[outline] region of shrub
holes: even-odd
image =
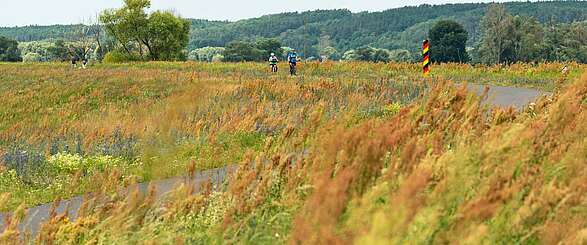
[[[202,48],[196,49],[189,52],[188,59],[197,61],[214,62],[214,60],[217,56],[221,56],[225,49],[224,47],[206,47]],[[222,60],[221,58],[220,61]]]
[[[211,61],[214,62],[222,62],[222,61],[224,58],[225,57],[221,54],[217,54],[213,56]]]
[[[12,169],[10,170],[0,170],[0,186],[9,186],[14,185],[19,182],[18,174],[17,174],[16,170]]]
[[[122,166],[125,160],[121,158],[108,155],[101,155],[84,157],[78,154],[74,154],[61,152],[50,157],[48,161],[49,162],[49,166],[59,174],[71,174],[75,173],[79,171],[83,171],[87,173],[100,172],[110,168]]]
[[[358,60],[359,59],[358,55],[355,50],[349,50],[344,53],[342,59],[348,61]]]
[[[241,41],[236,41],[228,44],[225,49],[224,54],[224,61],[231,62],[253,61],[264,60],[264,54],[263,50],[261,50],[253,43]]]
[[[121,63],[135,61],[137,61],[141,60],[139,58],[120,51],[112,51],[107,53],[104,57],[103,62],[106,63]]]
[[[34,179],[36,174],[44,168],[46,162],[44,156],[40,152],[27,148],[20,146],[13,146],[0,156],[0,161],[6,168],[10,170],[14,170],[20,178],[28,180]]]
[[[28,62],[39,62],[43,61],[43,57],[40,54],[36,53],[32,52],[34,53],[27,53],[23,58],[23,62],[27,63]]]
[[[390,59],[395,62],[408,62],[412,61],[412,54],[407,50],[397,49],[399,50],[391,50],[390,53]]]
[[[384,114],[387,116],[391,116],[397,114],[401,109],[402,108],[400,103],[395,102],[386,106],[384,106]]]
[[[86,161],[85,160],[85,165],[87,169],[94,170],[91,172],[98,172],[103,171],[109,168],[118,167],[122,166],[124,160],[121,158],[108,155],[101,155],[97,156],[88,157]]]
[[[15,62],[20,61],[22,60],[20,56],[20,51],[18,48],[18,42],[14,40],[13,40],[0,36],[0,61],[7,62]]]
[[[85,165],[83,157],[77,154],[61,153],[52,156],[48,159],[50,166],[54,169],[59,173],[67,173],[69,174],[74,173],[82,169]]]

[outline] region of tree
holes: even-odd
[[[90,18],[87,25],[88,29],[88,34],[92,35],[95,43],[95,46],[93,54],[93,58],[101,61],[106,53],[109,49],[108,40],[104,34],[104,29],[102,25],[100,25],[99,14],[94,17]]]
[[[67,48],[64,41],[62,40],[57,40],[53,45],[47,48],[47,53],[51,60],[59,61],[63,61],[67,60],[68,52]]]
[[[184,51],[188,44],[189,40],[190,22],[186,20],[177,17],[169,12],[155,11],[157,12],[152,13],[148,21],[147,32],[147,36],[144,42],[148,49],[152,60],[186,60],[186,54]]]
[[[384,49],[379,49],[366,46],[364,47],[358,48],[358,49],[354,51],[354,53],[345,54],[345,56],[351,57],[351,55],[352,55],[354,59],[363,61],[380,62],[389,62],[390,60],[390,53],[388,50]]]
[[[371,61],[374,53],[375,51],[373,48],[366,46],[358,48],[355,52],[357,61],[358,60],[365,61]]]
[[[222,62],[224,60],[224,56],[221,54],[216,54],[212,57],[211,62]]]
[[[587,24],[583,23],[575,23],[573,24],[564,25],[567,29],[565,39],[564,49],[570,59],[568,60],[572,60],[583,63],[587,63],[587,45],[584,40],[587,40]]]
[[[379,62],[383,62],[385,63],[390,61],[390,58],[389,51],[384,49],[375,49],[371,61],[378,63]]]
[[[253,43],[244,41],[235,41],[228,44],[223,54],[225,61],[235,62],[246,61],[264,61],[269,57],[270,53],[274,53],[278,55],[290,50],[290,49],[286,47],[282,47],[281,42],[276,39],[268,39],[262,38]]]
[[[13,40],[0,36],[0,61],[9,62],[15,62],[22,61],[18,47],[18,42],[14,40]]]
[[[338,52],[334,47],[330,46],[325,46],[320,52],[321,57],[324,59],[324,58],[328,60],[339,60],[340,58],[340,56]]]
[[[545,38],[545,47],[543,51],[546,60],[551,61],[575,61],[583,63],[587,63],[587,45],[584,40],[587,40],[587,23],[576,23],[574,24],[561,24],[550,26]]]
[[[236,41],[228,44],[224,52],[224,61],[234,62],[249,61],[258,61],[264,58],[263,51],[258,49],[253,43],[241,41]]]
[[[51,48],[54,44],[50,42],[46,41],[34,41],[30,42],[20,42],[18,46],[21,55],[26,61],[25,57],[30,53],[34,54],[29,57],[28,61],[43,62],[52,60],[51,54],[49,52],[49,48]],[[29,58],[34,57],[34,60]]]
[[[218,56],[216,55],[221,55],[224,53],[225,49],[224,47],[203,47],[205,48],[201,48],[193,50],[189,53],[189,57],[187,57],[191,60],[201,61],[212,62],[215,56],[216,57]]]
[[[141,57],[144,57],[143,43],[146,37],[146,32],[148,20],[148,16],[145,12],[145,9],[150,7],[150,0],[124,0],[124,6],[120,9],[112,9],[104,11],[100,16],[100,20],[103,24],[108,34],[114,37],[125,52],[129,55],[133,55],[133,49],[137,49]]]
[[[408,50],[398,49],[396,50],[391,50],[390,53],[390,60],[397,62],[410,62],[412,59],[412,55]]]
[[[43,56],[37,53],[31,52],[24,55],[23,60],[23,62],[40,62],[45,61]]]
[[[544,30],[542,25],[533,17],[519,16],[515,16],[513,21],[514,25],[514,33],[512,42],[513,50],[513,56],[508,58],[513,62],[527,62],[541,60],[545,59],[543,52],[545,48],[544,43]]]
[[[256,41],[256,47],[264,53],[264,55],[268,57],[271,53],[280,54],[283,52],[281,43],[278,39],[270,38],[263,38]]]
[[[184,51],[188,44],[189,40],[190,22],[186,20],[176,16],[170,12],[162,11],[156,11],[150,14],[146,14],[146,9],[150,8],[150,0],[124,0],[124,5],[121,9],[106,10],[101,14],[100,19],[104,26],[107,33],[115,39],[121,50],[131,56],[138,56],[142,59],[159,60],[180,60],[185,59],[186,55]]]
[[[359,58],[358,53],[357,55],[356,50],[349,50],[344,53],[342,57],[342,60],[349,61],[358,60]]]
[[[504,6],[499,4],[492,4],[488,9],[486,14],[482,19],[481,24],[483,31],[481,43],[479,48],[479,52],[482,60],[481,61],[485,63],[509,63],[508,57],[514,52],[513,43],[514,31],[515,33],[513,18],[510,14],[508,14]]]
[[[468,33],[461,24],[451,20],[444,20],[437,23],[429,30],[431,59],[434,62],[439,62],[443,63],[448,62],[454,62],[463,63],[469,61],[469,57],[466,51],[466,45],[468,38]]]

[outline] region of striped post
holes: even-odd
[[[429,39],[428,41],[427,39],[423,41],[422,51],[423,49],[423,72],[424,76],[428,76],[430,73],[430,53],[429,48],[430,50],[430,46]]]

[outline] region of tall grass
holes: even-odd
[[[71,194],[92,190],[109,192],[119,184],[179,174],[192,167],[202,169],[236,163],[240,168],[229,181],[225,192],[205,191],[197,194],[189,185],[181,186],[166,200],[158,201],[150,195],[112,196],[87,202],[80,218],[75,221],[56,215],[32,241],[40,243],[136,243],[147,241],[158,243],[347,243],[444,243],[460,241],[475,243],[580,242],[584,239],[585,219],[585,158],[587,77],[577,78],[580,68],[578,64],[559,94],[553,99],[543,99],[524,111],[486,107],[463,87],[453,85],[461,82],[500,83],[553,88],[561,64],[519,65],[508,67],[474,67],[450,64],[437,67],[431,83],[419,77],[417,65],[345,63],[305,64],[300,68],[301,77],[269,76],[261,64],[146,63],[142,64],[99,66],[85,72],[71,71],[57,65],[16,66],[2,65],[1,81],[6,81],[24,92],[15,93],[6,86],[0,93],[10,93],[8,105],[16,106],[17,110],[0,109],[8,120],[0,124],[3,142],[0,146],[5,155],[10,153],[10,138],[44,151],[42,146],[59,139],[61,145],[79,145],[80,150],[45,147],[44,158],[49,159],[59,152],[87,159],[108,156],[119,162],[98,170],[82,166],[66,172],[52,161],[42,161],[61,180],[77,179],[78,188],[54,187],[55,193],[26,201],[28,205],[49,200],[69,189]],[[0,237],[0,241],[14,241],[19,232],[12,225]],[[11,210],[25,200],[22,194],[2,202]],[[35,188],[22,182],[8,192],[14,195]],[[0,178],[24,178],[7,167]],[[39,108],[28,110],[25,101]]]
[[[370,78],[350,79],[319,73],[294,79],[286,76],[269,76],[260,64],[152,63],[98,66],[88,70],[72,70],[62,64],[37,64],[33,66],[2,64],[0,95],[5,99],[0,107],[0,150],[3,154],[4,166],[16,170],[20,179],[24,179],[23,185],[1,187],[6,190],[15,189],[8,208],[13,209],[24,201],[26,206],[48,202],[56,198],[65,198],[69,195],[91,191],[87,185],[80,184],[64,196],[67,182],[72,182],[75,175],[47,170],[55,169],[47,160],[60,152],[83,157],[104,157],[123,158],[123,162],[117,166],[126,178],[142,181],[183,174],[188,164],[195,162],[199,170],[239,163],[248,152],[259,151],[265,140],[279,134],[287,127],[300,127],[309,111],[320,101],[332,118],[347,110],[362,112],[357,120],[386,113],[384,106],[394,103],[406,103],[416,98],[425,84],[412,84],[406,80],[397,81],[382,79],[373,84]],[[83,181],[91,179],[86,169],[80,169]],[[29,161],[30,157],[34,152],[36,161]]]

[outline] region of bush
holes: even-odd
[[[28,62],[41,62],[43,61],[43,57],[40,54],[36,53],[32,52],[34,53],[27,53],[23,58],[23,62],[27,63]]]
[[[60,173],[65,173],[69,174],[74,173],[80,170],[84,167],[84,160],[82,156],[75,154],[62,153],[58,153],[58,154],[51,156],[48,161],[52,167]]]
[[[0,61],[5,62],[17,62],[22,60],[20,56],[20,52],[18,48],[18,42],[14,40],[10,39],[0,36]]]
[[[224,47],[203,47],[205,48],[201,48],[193,50],[189,53],[188,58],[189,60],[202,61],[209,62],[213,62],[215,57],[220,56],[224,53],[225,49]]]
[[[0,186],[13,186],[20,182],[20,180],[16,170],[13,169],[9,170],[1,170],[0,168]]]
[[[224,61],[224,56],[221,54],[217,54],[213,56],[211,61],[214,62],[222,62],[223,59]]]
[[[12,146],[5,152],[4,152],[0,158],[0,165],[4,165],[8,170],[15,170],[18,176],[23,179],[30,180],[35,179],[35,175],[41,171],[45,166],[46,161],[43,155],[40,151],[34,150],[21,146]]]
[[[311,56],[307,58],[306,61],[310,62],[317,61],[318,61],[318,58],[314,57],[315,56]]]
[[[59,174],[73,174],[79,171],[82,171],[90,173],[95,172],[100,172],[113,167],[119,167],[123,165],[124,161],[122,158],[115,157],[107,155],[103,155],[93,156],[84,157],[78,154],[63,153],[59,153],[50,157],[48,161],[51,168],[55,170]]]
[[[348,61],[358,60],[359,58],[357,52],[354,50],[349,50],[344,53],[342,59]]]
[[[408,50],[398,49],[396,50],[391,50],[390,53],[390,60],[394,61],[395,62],[408,62],[412,61],[412,55]]]
[[[120,51],[112,51],[107,53],[104,57],[103,62],[106,63],[121,63],[128,62],[137,61],[141,60],[138,57],[124,53]]]
[[[232,62],[253,61],[263,61],[269,57],[270,53],[280,54],[284,52],[284,50],[279,41],[275,39],[260,39],[255,42],[241,41],[235,41],[228,44],[227,45],[223,53],[224,61]]]
[[[224,61],[231,62],[254,61],[259,61],[264,59],[264,51],[257,48],[254,43],[247,42],[241,41],[236,41],[228,44],[225,49],[224,54]]]
[[[367,47],[362,47],[355,50],[356,56],[357,54],[357,59],[362,61],[379,62],[389,62],[390,58],[389,51],[385,49],[379,49],[366,46]]]

